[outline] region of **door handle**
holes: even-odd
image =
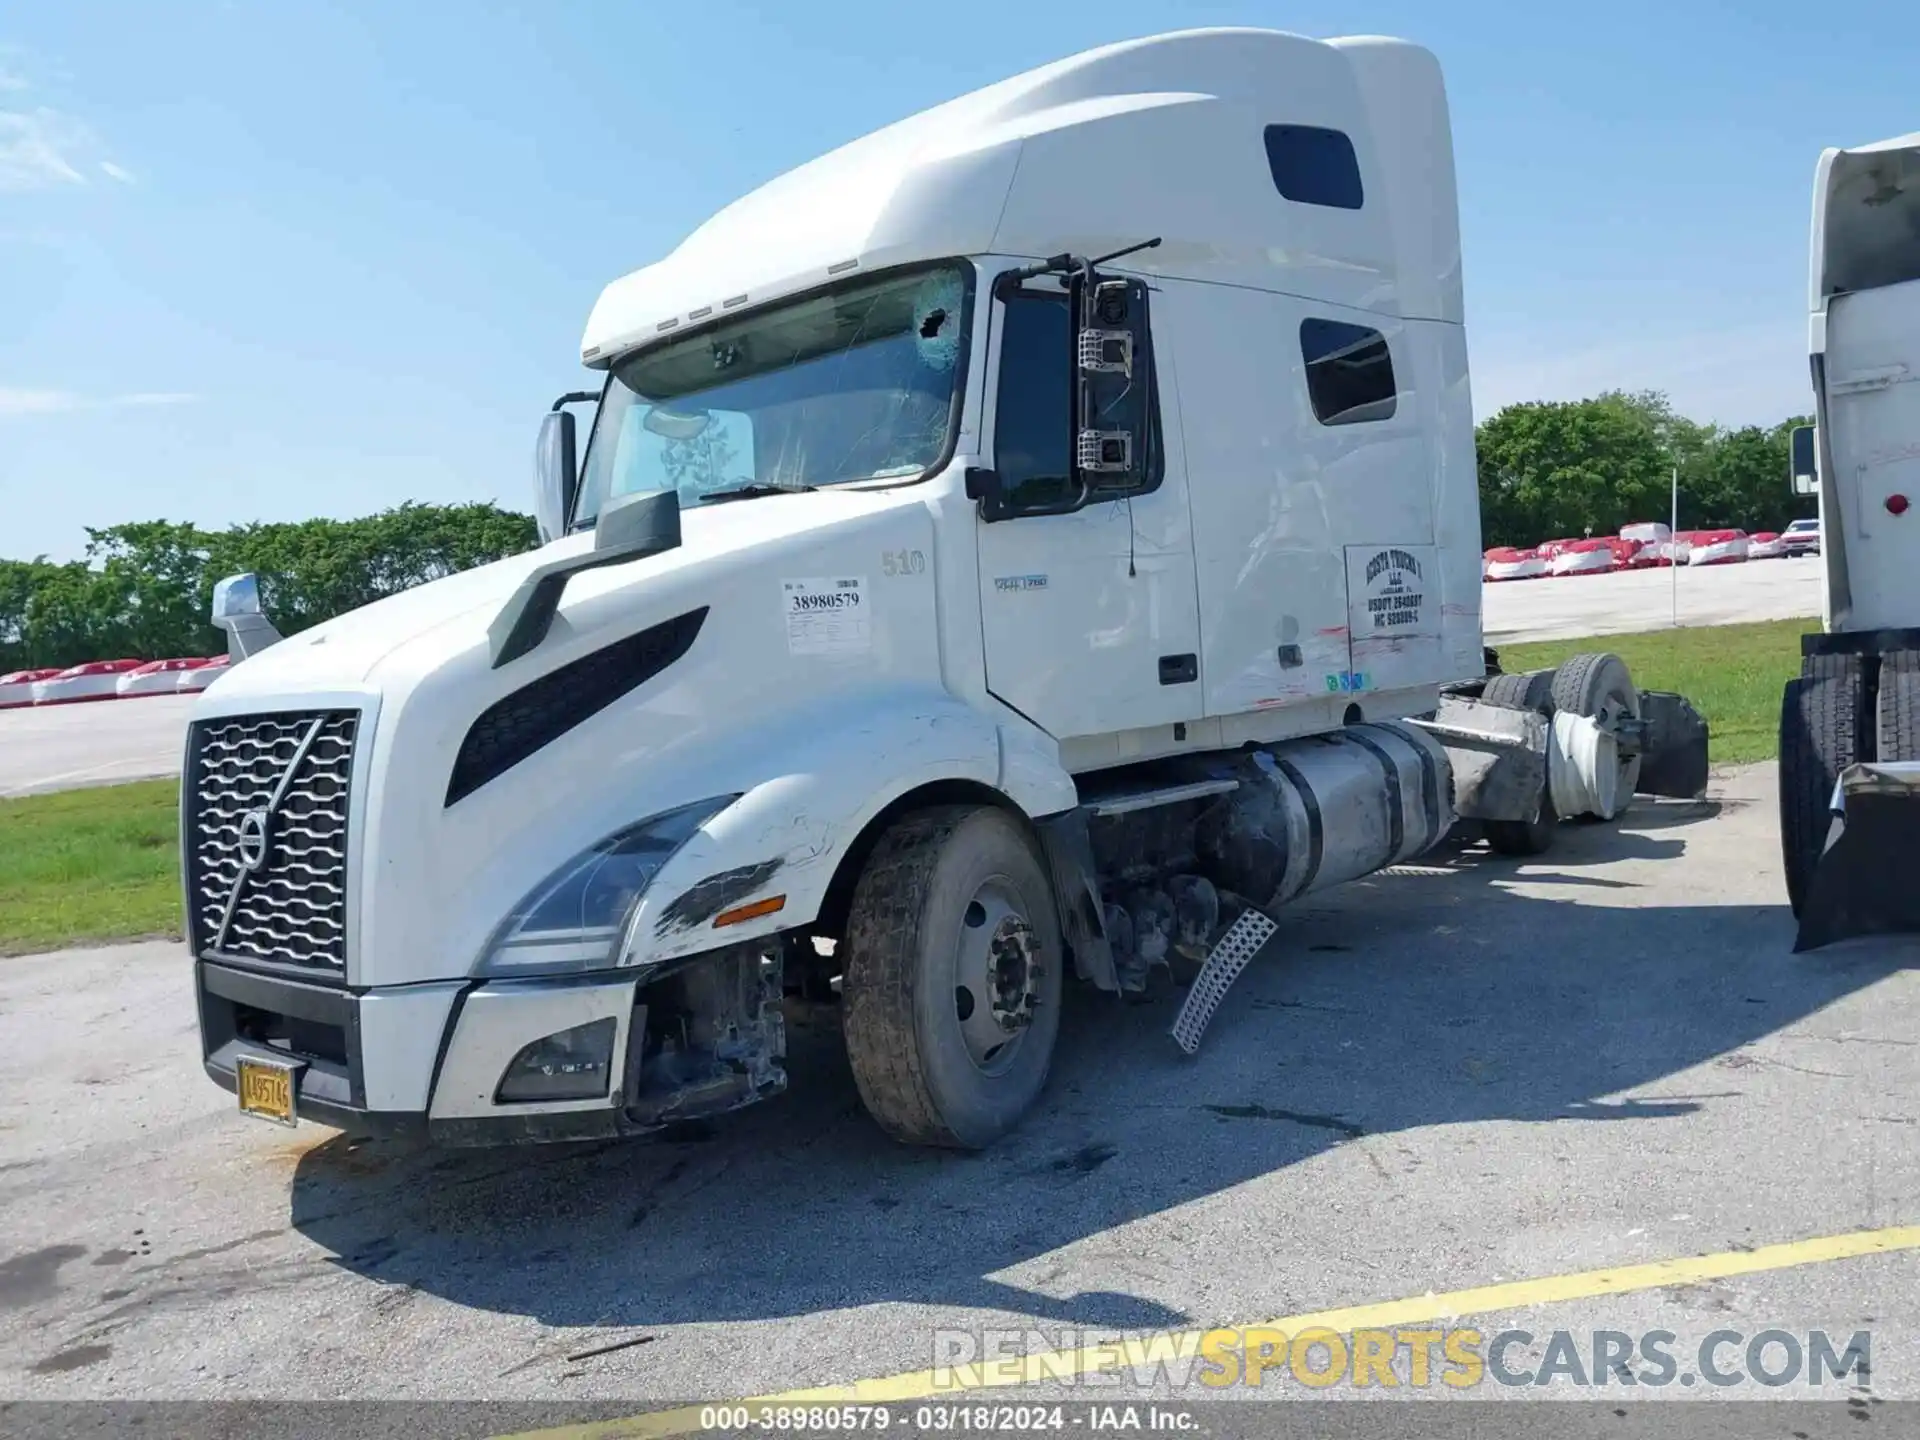
[[[1158,665],[1160,685],[1172,685],[1196,682],[1198,675],[1197,655],[1190,653],[1159,657]]]

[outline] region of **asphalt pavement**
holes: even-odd
[[[1823,600],[1822,568],[1817,558],[1802,556],[1725,565],[1620,571],[1597,575],[1552,577],[1483,584],[1483,628],[1488,645],[1649,631],[1678,625],[1696,627],[1803,618],[1810,619],[1809,629],[1818,629]]]
[[[1461,846],[1300,903],[1224,1005],[1196,1059],[1182,1058],[1167,1035],[1177,997],[1163,988],[1142,1005],[1078,996],[1042,1107],[1009,1141],[980,1156],[917,1152],[887,1142],[862,1112],[829,1011],[795,1020],[789,1094],[674,1141],[477,1152],[422,1152],[247,1119],[199,1072],[187,958],[178,946],[147,944],[0,961],[0,1398],[503,1399],[614,1412],[922,1373],[954,1341],[1047,1351],[1108,1329],[1180,1331],[1380,1303],[1404,1319],[1454,1307],[1484,1327],[1666,1329],[1690,1343],[1715,1330],[1872,1331],[1872,1371],[1824,1393],[1857,1409],[1920,1393],[1918,1232],[1886,1230],[1920,1221],[1920,946],[1867,940],[1797,957],[1778,873],[1772,768],[1761,765],[1721,775],[1704,803],[1639,802],[1619,826],[1563,825],[1554,852],[1524,864]],[[1884,1231],[1889,1254],[1820,1239]],[[1621,1269],[1690,1255],[1716,1258],[1670,1272]]]
[[[22,707],[0,710],[0,798],[179,774],[188,718],[197,695],[169,695],[42,707]]]

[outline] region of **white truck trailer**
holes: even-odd
[[[1198,965],[1175,1035],[1187,1048],[1286,901],[1422,853],[1464,816],[1503,851],[1537,853],[1562,815],[1614,816],[1638,789],[1691,796],[1705,788],[1706,729],[1678,697],[1639,692],[1613,656],[1491,679],[1480,627],[1481,548],[1453,164],[1445,93],[1434,57],[1409,43],[1216,29],[1095,49],[939,106],[788,173],[719,213],[663,260],[609,284],[588,319],[581,355],[601,384],[556,403],[539,442],[540,549],[386,599],[277,643],[244,576],[215,605],[244,659],[205,694],[191,724],[183,790],[184,874],[207,1072],[254,1114],[467,1143],[646,1132],[754,1102],[783,1088],[783,1000],[839,1003],[854,1075],[872,1116],[902,1141],[976,1148],[1009,1130],[1043,1089],[1068,983],[1140,993],[1156,964]],[[569,404],[597,404],[581,461]]]
[[[1920,393],[1920,132],[1853,149],[1827,149],[1817,162],[1812,213],[1809,333],[1815,424],[1793,432],[1793,486],[1797,493],[1818,496],[1824,589],[1822,632],[1803,636],[1802,674],[1785,686],[1781,713],[1779,789],[1783,859],[1789,898],[1800,925],[1797,949],[1811,949],[1846,936],[1920,929],[1920,887],[1914,884],[1915,815],[1920,815],[1920,601]]]

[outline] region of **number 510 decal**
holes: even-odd
[[[916,549],[887,551],[882,553],[882,569],[885,576],[919,575],[925,572],[926,560],[923,551]]]

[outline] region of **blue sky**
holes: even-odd
[[[79,556],[86,526],[162,517],[211,524],[365,513],[407,500],[492,499],[526,509],[532,432],[553,395],[578,383],[577,343],[589,306],[606,280],[659,257],[714,208],[795,163],[937,100],[1096,43],[1196,24],[1258,24],[1314,35],[1396,33],[1433,47],[1448,76],[1461,181],[1469,332],[1478,409],[1617,386],[1663,388],[1696,419],[1768,422],[1805,406],[1804,261],[1812,164],[1824,143],[1856,144],[1920,127],[1911,99],[1920,32],[1888,26],[1894,7],[1702,0],[1574,6],[1458,1],[1107,0],[1067,5],[908,6],[896,0],[484,3],[479,0],[167,0],[32,0],[0,9],[0,556]]]

